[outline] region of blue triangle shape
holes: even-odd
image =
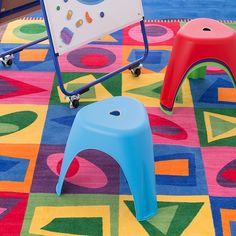
[[[25,178],[26,173],[29,165],[29,160],[27,159],[17,158],[4,156],[0,156],[0,181],[8,181],[23,182]]]
[[[63,116],[65,117],[56,118],[51,120],[61,125],[64,125],[70,127],[72,126],[75,116]]]
[[[202,95],[199,99],[198,102],[209,103],[219,103],[218,98],[218,89],[219,87],[224,88],[232,88],[233,86],[231,82],[224,80],[220,78],[218,78]]]
[[[145,68],[153,71],[158,73],[159,72],[164,69],[167,65],[168,61],[170,57],[170,51],[166,50],[150,50],[148,56],[144,62],[142,63],[144,67]],[[128,59],[129,61],[130,62],[136,60],[140,58],[144,55],[144,50],[134,49],[133,49],[130,54]]]

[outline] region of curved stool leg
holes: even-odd
[[[234,87],[236,88],[236,68],[235,63],[234,63],[231,61],[224,60],[223,62],[227,65],[228,65],[229,68],[231,73],[230,77],[231,77]],[[236,58],[235,59],[236,61]]]
[[[139,221],[146,220],[150,218],[157,213],[157,206],[155,184],[154,161],[154,154],[152,140],[151,135],[151,131],[148,131],[131,138],[132,139],[124,140],[123,141],[120,148],[115,149],[111,150],[108,154],[112,156],[119,164],[123,171],[125,175],[134,199],[135,208],[136,212],[136,216]]]
[[[175,46],[177,47],[173,49],[170,60],[168,64],[167,70],[165,76],[161,93],[160,104],[164,112],[168,113],[172,113],[172,112],[174,105],[175,100],[179,90],[189,70],[191,63],[189,63],[189,56],[186,51],[184,55],[181,50],[178,47],[178,45]],[[178,61],[174,60],[176,59],[178,55]]]
[[[131,192],[133,196],[134,200],[136,215],[137,219],[140,221],[146,220],[150,218],[156,214],[157,209],[157,205],[155,189],[154,161],[149,157],[153,157],[141,151],[138,155],[133,156],[133,161],[132,158],[128,159],[126,155],[122,157],[127,159],[126,163],[119,164],[121,167],[127,179]],[[136,163],[132,162],[136,159]]]
[[[77,113],[70,131],[66,145],[63,159],[59,177],[56,188],[56,191],[57,195],[61,195],[63,185],[66,174],[73,160],[78,153],[86,149],[84,139],[85,133],[83,128],[80,128],[79,121],[80,120],[79,113]]]
[[[56,191],[57,195],[60,195],[62,190],[64,180],[67,172],[73,160],[78,153],[86,149],[83,139],[84,134],[82,129],[78,129],[79,126],[78,125],[75,121],[71,129],[66,145],[63,159],[59,177],[58,182],[56,187]]]
[[[56,188],[56,191],[57,195],[61,195],[63,185],[66,174],[72,162],[75,157],[75,156],[80,152],[84,150],[80,148],[75,146],[74,148],[76,148],[73,152],[69,151],[69,149],[67,146],[66,148],[62,164],[58,181]]]
[[[166,76],[164,80],[163,87],[161,93],[161,99],[160,104],[163,110],[171,113],[173,109],[175,100],[182,83],[185,77],[185,70],[183,69],[177,73],[167,72]]]

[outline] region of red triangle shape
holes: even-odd
[[[0,75],[0,80],[4,80],[7,83],[16,88],[17,89],[13,91],[8,93],[7,92],[2,95],[0,93],[0,99],[10,98],[11,97],[15,97],[19,96],[32,94],[36,93],[40,93],[46,91],[46,90],[29,84],[12,79],[7,77],[1,76]]]

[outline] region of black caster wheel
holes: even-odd
[[[131,74],[135,77],[139,77],[141,75],[141,71],[142,65],[140,64],[136,65],[134,67],[130,68]]]
[[[131,72],[134,77],[139,77],[141,74],[141,68],[134,68],[136,69],[131,69]]]
[[[13,63],[13,55],[8,55],[2,58],[0,58],[0,60],[2,63],[4,67],[10,67]]]
[[[13,64],[13,60],[11,59],[10,58],[7,62],[7,66],[11,66]]]
[[[74,95],[70,97],[70,103],[69,104],[71,109],[75,109],[79,107],[79,103],[80,97],[79,95]]]

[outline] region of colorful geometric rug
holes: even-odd
[[[124,95],[138,99],[146,106],[152,127],[155,158],[156,180],[156,191],[159,210],[157,215],[148,221],[138,222],[135,217],[134,204],[127,182],[117,163],[109,156],[99,151],[90,150],[80,153],[74,161],[66,177],[62,197],[56,196],[55,190],[67,138],[74,118],[78,110],[71,110],[64,95],[60,92],[55,76],[52,59],[47,42],[34,46],[15,55],[14,62],[11,68],[0,67],[0,227],[0,236],[28,235],[59,236],[80,235],[103,236],[166,236],[214,236],[236,236],[236,93],[230,80],[221,70],[211,67],[205,80],[185,80],[177,99],[173,116],[167,116],[159,110],[160,94],[164,75],[176,33],[185,22],[175,21],[171,22],[147,21],[146,25],[150,46],[150,53],[139,78],[133,78],[128,70],[96,86],[82,96],[81,106],[114,96]],[[143,52],[142,40],[138,23],[60,57],[60,63],[66,88],[71,89],[95,80],[101,76],[139,57]],[[0,50],[4,51],[44,35],[45,31],[42,19],[25,18],[8,24],[3,35]],[[226,23],[235,29],[236,23]]]

